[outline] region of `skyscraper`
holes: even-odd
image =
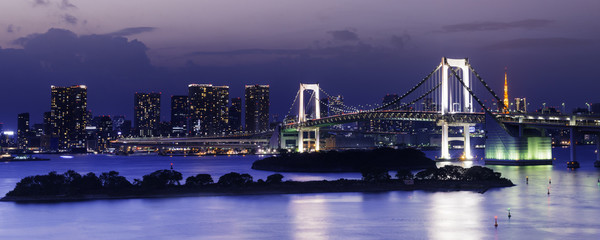
[[[87,115],[87,87],[84,85],[77,85],[69,87],[63,87],[51,86],[51,110],[50,114],[51,120],[52,135],[58,138],[58,149],[67,149],[85,151],[86,147],[86,130],[88,116]]]
[[[190,84],[188,87],[189,117],[190,121],[188,126],[192,135],[221,135],[229,132],[229,112],[228,108],[229,100],[229,86],[214,86],[211,84]]]
[[[269,109],[270,105],[269,94],[269,85],[245,85],[245,130],[251,132],[268,130],[269,124]]]
[[[18,121],[17,136],[18,148],[21,149],[26,149],[28,146],[28,137],[30,129],[30,125],[29,120],[30,122],[30,117],[29,113],[20,113],[22,114],[18,114]]]
[[[188,96],[171,96],[171,123],[172,133],[176,135],[184,135],[187,131],[189,111]]]
[[[527,111],[527,103],[526,98],[515,98],[514,101],[515,99],[516,112],[526,113]]]
[[[109,142],[113,136],[112,137],[113,127],[113,122],[110,116],[100,116],[97,121],[96,129],[97,133],[97,150],[101,152],[102,152],[106,151],[109,146]]]
[[[243,130],[242,125],[242,101],[240,97],[236,97],[238,98],[232,98],[231,101],[231,105],[229,109],[229,122],[231,129],[231,131],[239,131]]]
[[[157,135],[158,128],[160,121],[160,103],[161,93],[156,93],[135,93],[134,98],[134,127],[135,131],[134,135],[141,137],[149,137]]]

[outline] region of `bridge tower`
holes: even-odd
[[[473,100],[467,88],[470,88],[470,72],[468,59],[450,59],[443,56],[441,64],[442,73],[441,92],[441,102],[440,111],[443,116],[460,112],[465,113],[473,113]],[[452,140],[462,140],[464,143],[464,155],[466,159],[472,159],[470,143],[470,138],[469,127],[475,124],[463,123],[452,123],[445,120],[439,120],[438,125],[442,127],[441,146],[441,155],[440,159],[450,159],[449,146],[449,142]],[[455,89],[450,89],[451,84],[449,82],[450,70],[455,68],[459,69],[462,74],[462,78],[464,86],[461,84],[453,84],[457,86],[463,86],[461,91],[455,91]],[[450,126],[458,126],[463,127],[463,137],[449,137],[449,133],[448,131]],[[457,92],[462,93],[462,97],[453,98],[452,93]],[[459,108],[454,108],[455,103],[452,99],[458,99],[463,102],[458,103]]]
[[[320,112],[320,101],[319,103],[320,95],[320,91],[319,84],[305,84],[301,83],[299,91],[299,101],[298,124],[298,129],[297,127],[298,135],[297,144],[298,148],[298,152],[302,152],[306,151],[304,147],[304,142],[307,141],[310,143],[311,139],[315,142],[315,151],[319,151],[320,147],[319,128],[307,129],[303,128],[303,123],[307,121],[304,103],[304,92],[307,90],[313,91],[314,99],[314,108],[315,112],[314,119],[321,119]],[[305,140],[304,133],[308,133],[308,136]],[[314,133],[314,139],[311,138],[311,133]]]

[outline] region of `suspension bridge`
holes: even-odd
[[[364,109],[339,103],[324,102],[321,98],[321,92],[329,98],[333,98],[317,84],[301,84],[288,113],[287,119],[279,130],[280,138],[280,148],[291,148],[300,152],[321,150],[320,129],[326,127],[342,124],[365,121],[387,120],[398,121],[415,121],[432,122],[441,128],[440,160],[450,160],[449,141],[462,141],[464,152],[461,158],[472,159],[470,136],[470,128],[476,124],[485,124],[486,134],[486,158],[488,163],[527,165],[552,163],[551,140],[545,133],[546,128],[566,128],[571,130],[571,158],[575,159],[574,137],[577,133],[586,132],[596,134],[600,133],[600,119],[596,117],[578,117],[561,114],[547,115],[520,113],[510,113],[504,103],[472,66],[467,59],[452,59],[444,57],[439,65],[407,91],[393,100],[370,108]],[[462,128],[462,136],[452,138],[449,134],[449,128]],[[475,89],[476,84],[483,87],[477,96]],[[323,117],[322,112],[333,113]],[[486,101],[484,97],[491,97],[491,101]],[[491,107],[485,103],[491,103],[495,107]],[[328,111],[320,111],[325,107]],[[311,94],[306,97],[306,91]]]
[[[600,117],[588,116],[576,116],[561,114],[538,114],[510,112],[505,104],[476,71],[467,59],[452,59],[443,57],[440,63],[422,79],[406,92],[385,103],[362,106],[350,106],[340,101],[323,101],[336,98],[325,91],[317,84],[301,83],[283,123],[271,133],[260,133],[261,137],[253,135],[244,136],[171,138],[125,139],[114,141],[118,145],[129,145],[142,144],[162,146],[204,146],[217,144],[227,146],[238,146],[258,148],[285,149],[301,152],[321,150],[321,129],[336,125],[369,121],[410,121],[435,123],[441,136],[439,160],[450,160],[449,142],[454,141],[463,142],[463,159],[472,159],[470,128],[478,124],[485,124],[485,153],[486,163],[498,164],[521,165],[552,164],[551,139],[546,133],[546,129],[568,129],[571,133],[571,160],[575,160],[575,135],[582,133],[596,134],[600,138]],[[457,128],[463,136],[451,136],[449,130]],[[321,93],[327,97],[321,99]],[[596,146],[600,149],[600,140]],[[600,161],[600,153],[596,159]]]

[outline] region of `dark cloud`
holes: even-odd
[[[147,32],[151,32],[157,29],[154,27],[133,27],[131,28],[127,28],[123,29],[113,32],[105,34],[103,35],[114,36],[128,36],[142,33]]]
[[[156,68],[152,66],[146,53],[148,49],[143,43],[135,40],[130,41],[126,38],[101,35],[78,35],[70,31],[62,29],[51,29],[44,33],[31,35],[17,39],[13,42],[23,47],[19,49],[0,49],[0,79],[11,79],[3,83],[2,89],[12,89],[16,91],[7,91],[0,95],[0,108],[7,110],[0,113],[0,122],[12,122],[17,113],[26,111],[32,113],[32,121],[41,122],[41,114],[49,109],[49,103],[50,85],[67,86],[75,84],[83,84],[88,85],[88,105],[95,114],[104,113],[108,114],[115,113],[130,115],[131,105],[122,103],[131,103],[134,91],[158,91],[169,86],[161,86],[164,82],[157,79],[168,79],[157,72]],[[10,102],[18,102],[18,104],[7,104]]]
[[[78,8],[68,0],[62,0],[62,1],[59,6],[61,9],[66,10],[72,8],[76,8],[74,9]]]
[[[330,33],[333,38],[333,40],[338,41],[358,41],[359,39],[358,35],[353,31],[349,30],[341,30],[337,31],[330,31],[326,33]]]
[[[14,33],[17,29],[13,24],[9,24],[6,30],[7,33]]]
[[[34,0],[33,2],[33,6],[46,6],[50,4],[50,1],[48,0]]]
[[[329,47],[319,48],[291,49],[240,49],[229,51],[200,51],[187,54],[187,56],[226,56],[230,57],[243,56],[269,56],[292,57],[301,56],[307,58],[312,58],[335,57],[360,54],[369,54],[374,52],[378,52],[382,53],[386,52],[385,49],[376,48],[371,45],[362,43],[359,43],[354,45],[349,45]]]
[[[69,24],[76,25],[78,21],[78,19],[76,17],[69,14],[66,14],[62,16],[63,20]]]
[[[527,19],[525,20],[516,21],[510,22],[481,22],[465,23],[450,25],[443,26],[442,29],[445,32],[464,32],[487,31],[491,31],[513,29],[517,28],[530,29],[546,27],[555,22],[551,20],[539,19]]]
[[[598,41],[588,40],[584,39],[564,38],[523,38],[521,39],[516,39],[504,41],[489,45],[484,48],[491,50],[518,49],[530,49],[549,48],[559,50],[563,48],[576,47],[586,46],[591,44],[598,43]]]
[[[405,33],[401,35],[392,35],[390,41],[393,46],[399,49],[404,49],[404,48],[409,41],[411,40],[411,36],[409,34]]]

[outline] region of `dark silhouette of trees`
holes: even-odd
[[[194,187],[203,186],[214,183],[213,179],[212,179],[211,175],[207,174],[196,174],[198,175],[188,177],[186,180],[185,185],[190,187]]]
[[[141,187],[146,190],[161,189],[165,188],[169,186],[180,185],[180,180],[182,180],[182,174],[174,170],[158,170],[150,174],[144,175],[141,183]]]
[[[421,169],[431,167],[435,167],[435,162],[426,157],[424,153],[418,150],[409,148],[404,149],[380,148],[373,150],[369,150],[327,151],[311,153],[294,153],[284,154],[255,161],[252,166],[253,169],[265,170],[283,172],[360,172],[366,168],[382,168],[387,170],[408,169]]]
[[[387,181],[391,179],[391,177],[389,174],[387,169],[381,168],[367,168],[361,171],[363,181],[374,182]]]
[[[218,184],[223,185],[234,186],[238,186],[245,185],[251,183],[252,183],[253,180],[251,175],[247,174],[241,174],[234,172],[230,172],[220,177],[218,181]]]
[[[412,172],[410,170],[406,169],[402,169],[397,171],[396,177],[401,180],[410,180],[414,178],[414,176]]]
[[[268,183],[278,183],[282,182],[282,180],[284,176],[281,174],[277,173],[268,176],[265,182]]]
[[[133,185],[124,177],[123,176],[119,176],[119,173],[115,171],[111,171],[107,173],[106,172],[101,174],[99,178],[105,191],[110,194],[118,194],[125,193],[131,189]]]

